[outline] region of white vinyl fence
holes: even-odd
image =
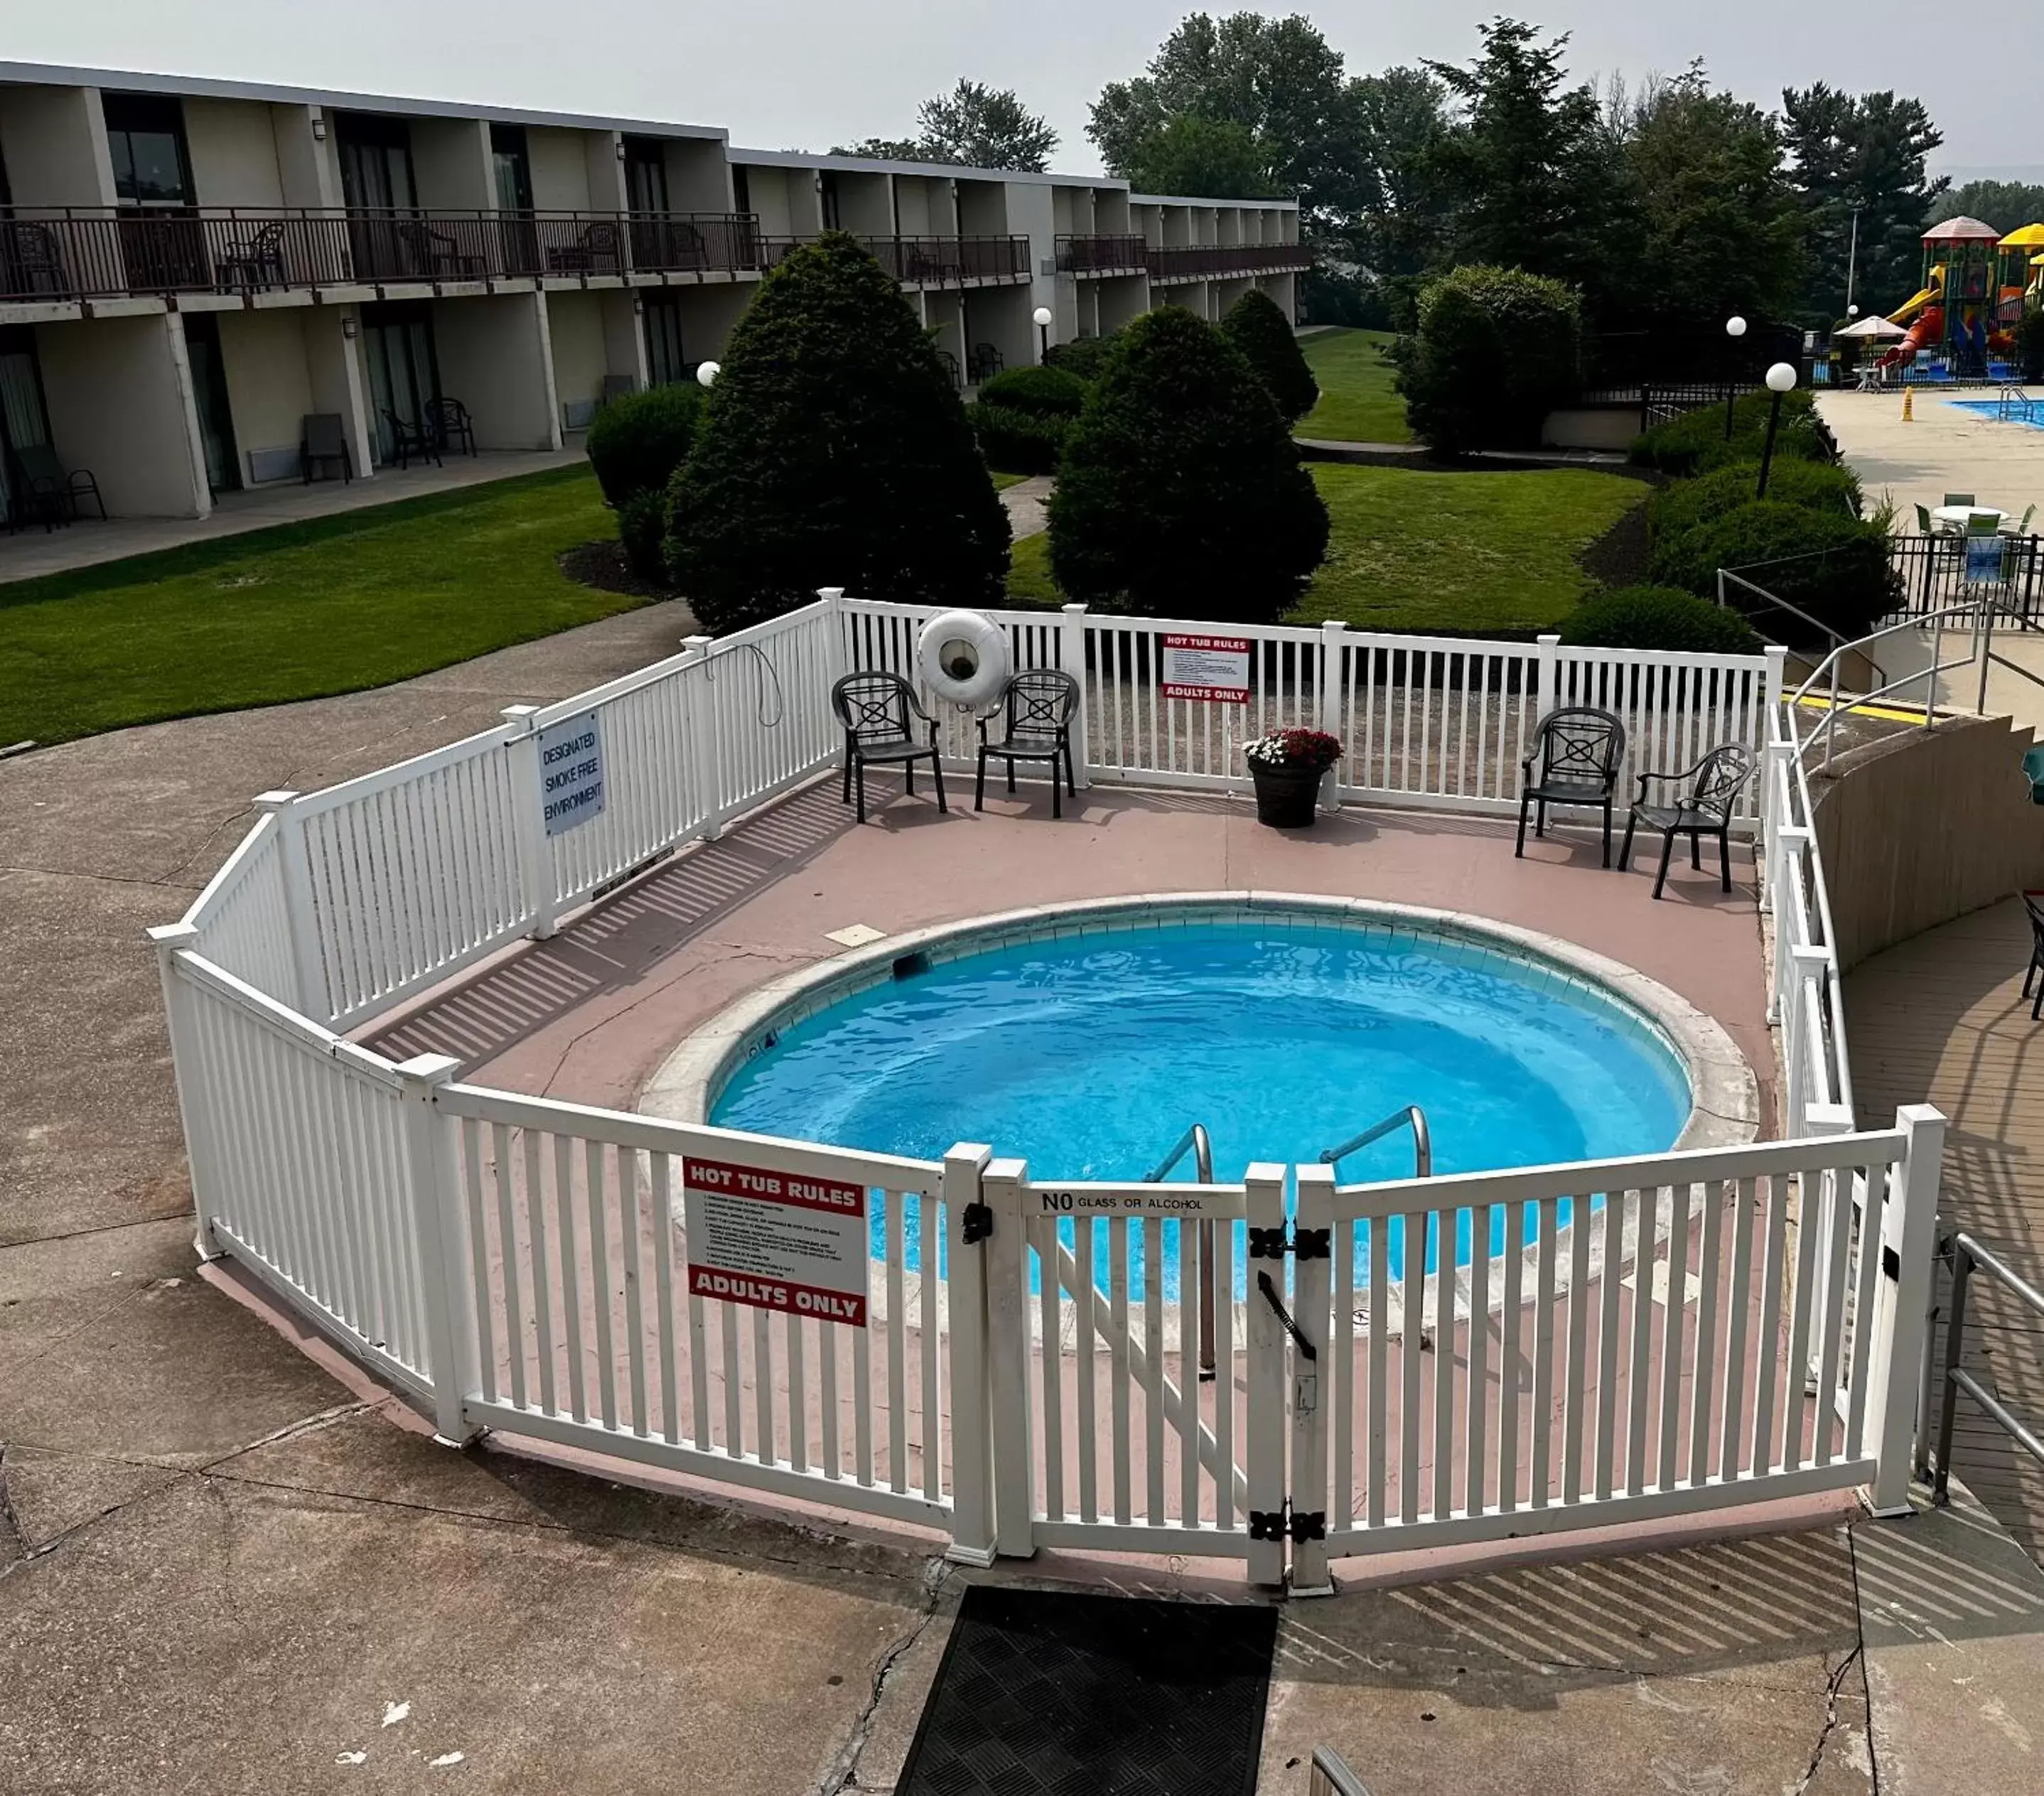
[[[1887,1502],[1900,1475],[1895,1391],[1913,1372],[1939,1146],[1933,1118],[1855,1136],[1824,893],[1777,658],[1694,656],[1226,625],[1254,644],[1246,707],[1164,698],[1161,637],[1214,627],[1061,613],[998,613],[1020,666],[1061,666],[1081,680],[1080,778],[1236,790],[1244,736],[1281,725],[1318,725],[1347,744],[1330,797],[1511,812],[1537,720],[1558,703],[1596,703],[1626,723],[1630,769],[1672,770],[1724,740],[1768,752],[1752,808],[1774,919],[1789,1140],[1746,1150],[1347,1190],[1297,1168],[1298,1226],[1286,1225],[1287,1168],[1258,1166],[1237,1186],[1041,1186],[987,1147],[959,1147],[941,1165],[671,1124],[461,1084],[444,1057],[394,1063],[343,1036],[586,902],[663,855],[837,765],[831,686],[854,668],[912,669],[922,610],[831,595],[549,707],[511,706],[500,727],[324,792],[264,794],[258,821],[179,924],[155,931],[203,1252],[231,1256],[292,1310],[430,1409],[448,1440],[491,1429],[936,1529],[966,1559],[1060,1544],[1239,1558],[1259,1582],[1322,1578],[1326,1555],[1604,1521],[1870,1480]],[[709,1163],[865,1194],[872,1251],[856,1259],[866,1315],[742,1304],[696,1282],[683,1214]],[[1502,1206],[1522,1243],[1459,1272],[1389,1263],[1394,1233],[1445,1240]],[[601,809],[550,833],[548,779],[564,760],[603,785]],[[1217,1380],[1196,1366],[1199,1221],[1212,1223]],[[955,766],[970,766],[971,722],[932,704]],[[1802,1360],[1832,1401],[1808,1406],[1780,1367]]]

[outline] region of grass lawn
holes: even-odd
[[[1393,340],[1389,333],[1343,328],[1320,332],[1301,340],[1301,347],[1321,390],[1321,398],[1313,410],[1294,428],[1296,436],[1312,439],[1362,442],[1403,443],[1412,440],[1402,399],[1393,390],[1393,370],[1379,352]]]
[[[559,470],[170,550],[0,587],[0,742],[29,738],[47,743],[138,723],[368,689],[613,614],[641,602],[576,584],[558,570],[555,555],[580,543],[615,537],[615,521],[586,469]]]
[[[992,473],[993,482],[997,490],[1002,490],[1031,477],[1024,474],[997,471]]]
[[[1549,628],[1566,614],[1593,583],[1574,558],[1649,493],[1643,482],[1580,468],[1492,473],[1431,473],[1402,468],[1319,465],[1312,472],[1328,506],[1332,527],[1327,557],[1288,623],[1309,624],[1336,618],[1359,628],[1468,633]],[[1049,574],[1047,533],[1018,540],[1013,549],[1008,590],[1020,602],[1051,605],[1062,601]]]

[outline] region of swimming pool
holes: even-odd
[[[758,1027],[709,1090],[708,1121],[721,1126],[931,1159],[966,1139],[1025,1160],[1039,1179],[1135,1180],[1145,1176],[1193,1121],[1209,1129],[1218,1179],[1236,1181],[1251,1161],[1309,1162],[1390,1111],[1416,1102],[1428,1114],[1437,1174],[1658,1152],[1674,1144],[1691,1117],[1691,1084],[1673,1045],[1641,1012],[1575,970],[1476,933],[1403,927],[1349,915],[1166,910],[1094,918],[882,963],[867,982]],[[1411,1175],[1412,1138],[1400,1132],[1341,1162],[1344,1183]],[[1176,1224],[1165,1224],[1166,1294],[1174,1279]],[[1503,1210],[1491,1213],[1494,1247],[1502,1244]]]
[[[2003,416],[2003,402],[1997,398],[1946,401],[1948,404],[1978,416],[1989,421],[2003,421],[2044,429],[2044,398],[2033,402],[2027,416],[2014,410]]]

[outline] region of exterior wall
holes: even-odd
[[[1625,450],[1639,433],[1639,410],[1636,405],[1620,408],[1591,406],[1560,409],[1548,413],[1543,425],[1541,440],[1543,446],[1567,449]]]
[[[1299,317],[1297,291],[1297,275],[1289,271],[1258,276],[1254,284],[1270,296],[1287,317],[1296,325]]]
[[[373,452],[370,428],[368,388],[359,337],[348,335],[350,328],[359,324],[358,308],[352,306],[324,306],[300,312],[313,411],[340,413],[348,432],[355,479],[369,478],[372,471]]]
[[[555,392],[566,429],[566,409],[582,402],[593,402],[601,398],[605,375],[611,371],[602,302],[609,294],[602,291],[558,291],[546,295]]]
[[[891,178],[885,174],[858,174],[837,171],[834,176],[838,198],[840,228],[856,234],[870,236],[895,235]]]
[[[1826,874],[1842,971],[1896,943],[2027,888],[2044,886],[2044,808],[2032,805],[2019,764],[2033,738],[2005,717],[1942,721],[1934,732],[1914,730],[1837,756],[1831,779],[1812,779],[1815,827]]]
[[[895,206],[899,232],[905,236],[927,236],[951,234],[936,221],[942,213],[933,188],[936,184],[925,178],[905,175],[894,177],[893,187]]]
[[[261,102],[191,97],[182,101],[182,113],[196,200],[202,206],[275,208],[286,203],[271,107]]]
[[[614,130],[578,133],[584,163],[584,179],[591,210],[621,211],[628,210],[628,192],[622,151],[623,133]]]
[[[721,139],[675,138],[668,140],[665,156],[670,206],[675,211],[723,213],[735,210],[731,167]]]
[[[1039,360],[1039,334],[1032,318],[1033,303],[1031,289],[1023,287],[1000,287],[970,290],[962,296],[970,344],[991,344],[1001,354],[1004,367],[1009,369],[1034,363]]]
[[[312,308],[264,308],[216,313],[222,362],[244,482],[250,480],[250,452],[294,446],[301,440],[303,416],[313,411],[337,409],[316,405],[306,352],[305,328]]]
[[[1224,317],[1235,303],[1256,285],[1254,278],[1245,276],[1214,280],[1209,286],[1212,310],[1211,315],[1216,321]]]
[[[36,327],[36,346],[55,445],[67,468],[87,468],[95,475],[110,515],[202,518],[211,510],[181,319],[174,313],[45,324]]]
[[[1093,230],[1101,235],[1133,235],[1139,227],[1132,221],[1132,208],[1127,191],[1118,189],[1095,190]]]
[[[1010,223],[1007,203],[1009,183],[961,179],[955,183],[958,194],[959,235],[1003,235],[1020,228]]]
[[[12,87],[0,89],[0,156],[4,158],[13,202],[19,206],[112,206],[117,199],[98,90],[92,88]]]
[[[1011,183],[1005,198],[1009,231],[1028,233],[1031,240],[1031,281],[1027,288],[1016,290],[1028,297],[1020,310],[1030,329],[1024,360],[1032,363],[1040,360],[1043,343],[1029,316],[1038,306],[1048,307],[1055,314],[1051,334],[1053,343],[1078,335],[1074,316],[1068,330],[1064,309],[1060,305],[1055,255],[1053,189],[1040,184]],[[1010,367],[1018,365],[1013,352],[1003,345]]]
[[[763,235],[780,236],[812,234],[820,228],[820,214],[813,172],[808,169],[771,165],[747,165],[750,208],[757,217]]]
[[[691,362],[720,359],[728,344],[732,331],[748,306],[756,290],[756,283],[748,282],[725,284],[711,284],[679,289],[683,349]]]
[[[419,203],[423,208],[469,211],[495,209],[495,194],[487,124],[479,120],[414,117],[409,125],[412,160]]]
[[[548,299],[544,292],[438,300],[433,306],[434,341],[443,393],[463,402],[471,415],[478,448],[555,448],[560,444],[559,417],[548,337]]]
[[[1097,334],[1108,336],[1151,308],[1151,292],[1147,275],[1112,277],[1086,283],[1097,291]]]
[[[636,295],[627,289],[597,290],[592,295],[597,301],[604,338],[606,372],[632,377],[635,390],[643,390],[649,383],[649,369]],[[549,295],[550,317],[557,296]]]
[[[534,208],[540,210],[584,211],[592,209],[590,160],[585,152],[584,133],[559,128],[530,127],[526,136]],[[614,205],[608,197],[604,203],[607,210]]]
[[[271,107],[271,129],[283,203],[292,207],[325,208],[340,206],[343,196],[335,143],[332,140],[332,125],[321,109],[302,106],[277,105]],[[319,119],[326,141],[314,134],[314,118]]]

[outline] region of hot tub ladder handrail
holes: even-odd
[[[1213,1263],[1215,1251],[1214,1225],[1208,1220],[1198,1225],[1199,1299],[1199,1376],[1204,1383],[1216,1376]],[[1161,1183],[1189,1151],[1194,1152],[1196,1178],[1203,1185],[1214,1183],[1210,1135],[1202,1123],[1193,1122],[1158,1165],[1146,1176],[1145,1183]]]
[[[1426,1179],[1432,1177],[1432,1159],[1429,1125],[1424,1110],[1416,1104],[1404,1106],[1339,1145],[1321,1152],[1320,1163],[1331,1166],[1409,1123],[1413,1136],[1416,1178]]]

